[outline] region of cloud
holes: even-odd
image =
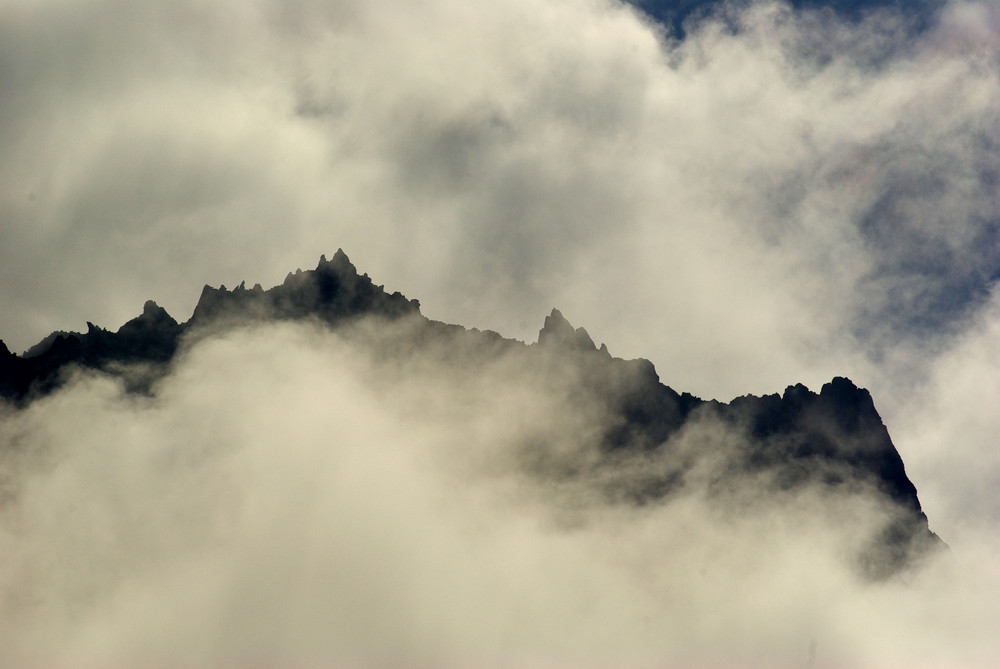
[[[342,246],[374,277],[421,299],[430,315],[531,339],[535,320],[555,303],[627,355],[644,355],[669,368],[679,386],[714,396],[770,391],[795,379],[818,384],[837,371],[865,369],[864,355],[904,339],[936,336],[981,303],[995,270],[997,81],[995,43],[967,26],[980,5],[955,5],[935,28],[914,37],[891,13],[867,22],[840,23],[835,16],[758,3],[735,15],[736,34],[708,20],[679,44],[668,42],[633,10],[615,4],[508,0],[479,9],[441,0],[427,3],[172,3],[6,4],[4,128],[12,158],[5,163],[4,311],[16,314],[4,336],[20,351],[52,329],[74,329],[87,319],[114,328],[152,296],[181,320],[189,313],[202,283],[277,282],[290,268],[311,263],[319,252]]]
[[[363,272],[421,302],[428,316],[532,340],[542,316],[556,305],[617,355],[650,357],[671,386],[711,398],[772,392],[798,380],[814,388],[841,373],[870,388],[928,509],[933,528],[981,556],[995,480],[989,412],[991,349],[997,257],[998,32],[994,6],[986,2],[949,2],[926,30],[914,35],[906,17],[890,10],[857,22],[762,2],[731,13],[728,26],[706,20],[676,43],[631,8],[607,2],[501,0],[479,5],[443,0],[419,2],[24,2],[0,2],[0,184],[0,334],[13,350],[24,350],[53,329],[80,330],[86,320],[114,329],[154,298],[181,321],[190,314],[202,284],[279,283],[287,271],[343,246]],[[215,537],[215,520],[193,517],[180,529],[185,500],[157,487],[154,465],[116,457],[113,443],[141,443],[137,429],[170,460],[205,434],[217,435],[241,467],[251,446],[273,432],[241,431],[235,418],[213,417],[193,399],[187,409],[120,405],[111,388],[97,385],[53,400],[71,428],[46,427],[35,412],[4,423],[38,448],[90,443],[63,472],[71,480],[31,479],[65,492],[65,512],[115,517],[119,509],[111,497],[80,506],[108,459],[122,462],[118,485],[128,492],[133,473],[160,498],[195,580],[215,573],[208,564],[243,552],[193,545],[197,536]],[[159,588],[143,557],[132,608],[162,597],[180,612],[186,603]],[[234,490],[204,485],[193,466],[176,475],[206,504]],[[385,514],[422,513],[448,537],[454,518],[429,511],[419,494],[412,506]],[[107,603],[105,586],[76,571],[64,586]],[[594,546],[542,535],[551,559]],[[211,659],[214,634],[198,631],[193,618],[185,637]],[[963,609],[957,595],[947,600],[957,622],[985,607],[973,593]],[[120,520],[141,545],[155,546],[156,532]],[[425,490],[427,477],[401,465],[400,484]],[[874,619],[845,606],[858,623],[836,622],[846,636]],[[471,556],[488,556],[506,529],[487,542],[466,544]],[[385,409],[362,391],[358,417]],[[579,567],[597,585],[611,577],[593,563]],[[230,466],[214,454],[203,465],[205,478]],[[107,416],[89,437],[80,413]],[[501,527],[536,538],[530,522],[522,519]],[[82,550],[82,539],[68,534],[60,556]],[[337,430],[315,410],[301,423]],[[268,530],[240,526],[253,547]],[[390,433],[347,439],[348,446],[395,436]],[[615,612],[613,588],[593,596]],[[490,599],[480,591],[463,600],[470,608]],[[405,443],[420,430],[401,417]],[[317,392],[348,392],[313,378]],[[93,563],[127,560],[110,549]],[[205,378],[212,407],[223,401]],[[305,593],[302,609],[323,608]],[[163,446],[160,428],[180,438]],[[928,632],[913,647],[944,638]],[[33,513],[47,514],[40,490]],[[109,611],[107,620],[143,619]],[[52,540],[65,529],[50,517]],[[100,644],[97,628],[80,642]],[[460,637],[458,622],[440,626]],[[486,434],[504,429],[487,420]]]
[[[848,555],[884,511],[873,496],[807,490],[773,499],[756,486],[732,490],[734,504],[710,496],[694,476],[684,492],[657,503],[637,506],[608,499],[589,477],[554,479],[532,464],[539,452],[585,464],[591,412],[573,400],[568,379],[538,385],[509,357],[480,358],[444,364],[431,349],[384,357],[396,335],[283,324],[234,331],[190,345],[153,397],[127,396],[107,377],[90,375],[3,421],[3,452],[16,456],[20,468],[6,482],[0,522],[4,564],[0,585],[4,600],[0,652],[17,666],[254,665],[585,666],[715,666],[737,662],[758,666],[805,666],[814,640],[818,666],[930,666],[942,656],[962,667],[995,659],[986,611],[995,575],[974,550],[961,555],[969,571],[958,574],[948,559],[897,583],[863,584],[853,573]],[[683,437],[680,446],[740,438],[707,421]]]
[[[995,445],[998,426],[993,412],[986,410],[998,396],[996,368],[998,332],[1000,320],[997,295],[995,290],[986,307],[978,315],[973,325],[936,359],[931,370],[931,381],[922,389],[900,421],[900,436],[913,444],[917,457],[911,465],[919,468],[929,485],[921,489],[922,499],[928,499],[938,510],[942,521],[955,528],[957,539],[994,527],[1000,516],[993,494],[999,483],[1000,464],[997,460]]]

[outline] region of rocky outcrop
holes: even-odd
[[[609,496],[643,504],[663,500],[685,489],[689,477],[707,457],[718,462],[707,485],[717,493],[754,487],[763,492],[788,494],[811,487],[851,495],[859,488],[877,491],[896,512],[856,556],[858,570],[872,580],[882,580],[946,546],[930,529],[913,484],[868,391],[844,377],[835,378],[816,393],[801,384],[787,387],[782,395],[743,396],[726,403],[698,398],[663,385],[649,360],[620,360],[598,350],[586,331],[573,326],[555,309],[539,334],[538,347],[550,351],[556,347],[563,352],[560,364],[579,364],[580,385],[600,398],[609,416],[601,444],[610,461],[617,461],[622,453],[645,453],[670,465],[658,465],[655,476],[632,475],[628,480],[609,478]],[[716,424],[727,434],[741,437],[726,445],[710,442],[698,453],[676,448],[683,430],[694,424]]]
[[[585,329],[581,327],[576,329],[567,321],[559,310],[553,309],[550,315],[545,318],[543,328],[539,331],[538,340],[539,346],[556,346],[583,351],[598,351],[597,347]],[[602,344],[602,351],[607,353],[607,348]]]
[[[112,332],[88,323],[86,333],[53,333],[34,346],[23,356],[13,355],[0,341],[0,396],[18,406],[58,387],[68,369],[74,366],[117,373],[122,365],[141,364],[163,368],[171,361],[185,335],[193,331],[231,327],[257,320],[288,320],[314,318],[333,324],[361,315],[378,315],[390,318],[419,313],[419,302],[407,299],[398,292],[389,294],[365,274],[361,276],[341,249],[329,261],[322,255],[316,270],[291,272],[282,285],[264,291],[259,284],[248,290],[243,283],[233,290],[205,286],[191,319],[181,324],[153,301],[146,301],[142,314]],[[153,374],[131,389],[142,390],[157,373]]]
[[[823,386],[818,395],[800,384],[786,388],[784,395],[748,396],[737,398],[723,408],[723,412],[730,420],[745,424],[750,443],[757,445],[747,456],[746,463],[752,467],[769,467],[779,462],[805,462],[823,460],[845,463],[857,472],[864,472],[890,497],[919,511],[915,488],[906,476],[902,460],[895,448],[867,390],[861,389],[848,379],[839,377]]]
[[[282,284],[264,291],[259,284],[248,290],[243,283],[229,292],[224,286],[216,289],[206,285],[188,325],[194,326],[225,325],[256,319],[293,320],[314,317],[333,323],[359,315],[379,315],[393,318],[409,314],[419,313],[419,303],[415,300],[409,300],[397,292],[388,294],[381,285],[376,285],[366,274],[360,275],[342,250],[338,250],[331,260],[322,255],[315,270],[290,272]]]
[[[114,333],[87,322],[87,333],[54,333],[29,350],[25,356],[0,356],[0,395],[16,403],[23,403],[34,397],[51,391],[59,386],[67,369],[72,366],[95,369],[106,369],[114,366],[139,363],[166,364],[171,360],[178,347],[183,329],[165,310],[154,302],[146,301],[142,315],[127,322]]]

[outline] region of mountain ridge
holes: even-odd
[[[889,578],[945,544],[929,528],[913,485],[868,392],[845,377],[836,377],[815,393],[801,384],[790,385],[780,394],[738,397],[726,403],[677,392],[661,381],[652,363],[645,359],[626,360],[612,357],[604,343],[599,348],[583,327],[574,328],[558,309],[551,310],[534,344],[428,319],[420,313],[420,303],[376,284],[365,274],[360,274],[340,248],[329,261],[322,255],[316,269],[289,273],[283,283],[266,290],[258,284],[247,290],[244,282],[233,289],[205,287],[190,319],[182,324],[151,300],[144,304],[142,313],[112,332],[88,323],[86,333],[52,333],[22,356],[14,355],[0,340],[0,397],[20,408],[65,384],[67,370],[80,367],[120,377],[127,391],[156,394],[156,381],[169,373],[171,363],[185,343],[231,328],[262,322],[314,320],[333,328],[374,316],[386,322],[407,321],[407,345],[439,348],[445,358],[455,349],[473,350],[477,361],[505,353],[523,361],[541,385],[570,370],[575,400],[607,417],[597,439],[603,459],[596,467],[613,468],[623,455],[639,457],[654,453],[666,463],[654,472],[645,470],[625,478],[608,477],[601,485],[602,494],[625,503],[642,505],[667,499],[691,477],[698,455],[672,452],[676,436],[700,421],[711,420],[742,436],[740,449],[725,452],[726,468],[710,483],[721,491],[733,481],[761,477],[776,491],[797,490],[812,484],[836,491],[862,484],[875,490],[898,510],[859,561],[860,570],[874,580]],[[563,462],[551,465],[546,476],[581,476],[581,465]],[[141,366],[143,374],[128,374],[122,370]],[[454,365],[483,364],[464,360]]]

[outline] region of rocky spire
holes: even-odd
[[[397,292],[388,295],[381,285],[375,285],[367,275],[359,275],[356,269],[342,249],[338,249],[331,259],[321,256],[315,270],[297,270],[288,274],[283,283],[268,290],[263,290],[256,284],[252,290],[245,290],[245,282],[231,292],[223,286],[217,289],[206,285],[189,324],[198,325],[245,322],[249,320],[272,319],[284,320],[317,317],[330,323],[364,314],[394,317],[419,312],[419,303],[415,300],[409,300]]]
[[[586,351],[596,351],[597,348],[589,334],[582,327],[574,329],[558,309],[553,308],[551,314],[545,318],[543,328],[539,331],[538,342],[539,346],[558,346],[564,348]],[[608,350],[603,346],[604,351]]]

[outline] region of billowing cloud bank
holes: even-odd
[[[987,666],[997,659],[990,613],[997,584],[988,555],[965,551],[886,583],[864,582],[850,568],[850,554],[885,510],[872,495],[806,489],[773,498],[754,485],[711,498],[694,473],[678,495],[639,507],[609,499],[589,480],[551,474],[593,459],[587,436],[597,425],[566,380],[533,380],[514,358],[499,357],[466,376],[428,354],[385,355],[388,339],[288,324],[235,331],[191,346],[152,398],[129,396],[105,377],[87,376],[3,422],[6,502],[0,513],[1,654],[13,666],[624,666],[896,667]],[[703,447],[703,441],[737,439],[709,421],[678,436],[673,450]],[[630,476],[625,461],[616,475]]]
[[[0,117],[5,146],[2,257],[5,340],[22,351],[53,329],[75,329],[85,318],[110,326],[128,319],[150,296],[183,318],[202,284],[234,283],[252,276],[266,285],[338,246],[389,285],[421,298],[431,316],[529,338],[537,316],[557,304],[625,351],[669,365],[683,387],[712,396],[772,390],[809,367],[817,384],[845,365],[862,365],[851,353],[935,335],[981,302],[997,270],[998,88],[996,8],[986,3],[952,3],[926,33],[912,35],[903,16],[885,12],[866,22],[843,24],[831,15],[762,2],[730,17],[739,33],[709,21],[673,45],[629,8],[608,2],[506,0],[475,8],[450,0],[423,2],[5,2],[3,9],[4,96]]]
[[[818,638],[817,661],[892,666],[901,654],[927,664],[996,664],[982,627],[999,577],[986,557],[998,520],[997,329],[1000,17],[993,2],[950,2],[927,31],[913,35],[904,16],[885,11],[859,23],[762,2],[730,15],[737,32],[706,21],[676,45],[626,6],[594,0],[208,2],[0,0],[0,338],[22,351],[53,329],[80,329],[85,320],[116,328],[152,297],[184,320],[203,283],[278,282],[287,270],[343,246],[365,272],[421,301],[426,315],[530,339],[540,317],[556,304],[619,355],[650,357],[668,384],[708,397],[773,392],[799,380],[814,388],[839,373],[871,388],[936,530],[953,546],[971,580],[884,594],[842,588],[835,564],[815,583],[803,576],[793,540],[761,578],[738,579],[740,566],[727,562],[718,581],[754,590],[733,596],[727,585],[704,599],[684,575],[716,541],[694,500],[691,526],[710,536],[692,545],[662,529],[679,520],[618,523],[599,512],[579,534],[540,526],[535,510],[464,486],[446,468],[409,466],[442,439],[467,439],[442,416],[423,424],[341,368],[306,385],[260,365],[224,383],[193,364],[181,367],[159,406],[123,403],[99,381],[50,400],[63,420],[52,422],[39,409],[4,421],[5,437],[48,454],[49,469],[11,479],[33,483],[5,523],[4,606],[18,635],[4,637],[13,654],[58,637],[49,660],[112,657],[123,662],[153,651],[187,652],[213,663],[261,635],[260,652],[330,648],[339,642],[303,621],[337,610],[333,600],[356,602],[359,617],[334,628],[359,643],[348,650],[463,664],[544,662],[570,648],[638,649],[637,665],[680,648],[674,659],[763,655],[762,664],[807,662],[808,636]],[[379,497],[359,488],[308,486],[308,477],[352,471],[347,479],[384,487],[395,476],[407,502],[370,512],[368,531],[335,509]],[[336,544],[311,533],[320,524],[283,522],[297,489],[312,496],[313,514],[377,549],[327,559]],[[488,574],[470,591],[450,591],[440,583],[467,572]],[[288,611],[288,632],[276,632],[252,611]],[[361,403],[335,421],[324,393]],[[385,445],[385,478],[370,482],[375,443]],[[795,605],[833,600],[815,625]],[[386,568],[365,572],[357,555],[382,554]],[[308,587],[310,574],[330,575],[332,593]],[[350,427],[321,467],[337,422]],[[226,366],[225,350],[204,350],[199,361]],[[271,447],[288,442],[295,448],[283,469]],[[301,584],[264,576],[297,567]],[[243,591],[259,593],[261,605],[226,598]],[[439,504],[440,476],[456,488]],[[467,611],[495,614],[492,628]],[[677,551],[676,564],[648,558]],[[296,540],[316,547],[292,556]],[[222,517],[202,515],[211,500]],[[396,575],[378,584],[366,573]]]

